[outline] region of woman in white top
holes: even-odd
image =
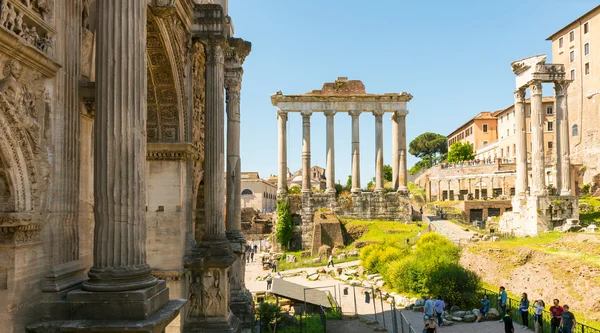
[[[541,300],[536,300],[533,307],[535,308],[534,319],[534,321],[535,333],[539,333],[541,331],[542,321],[543,311],[545,307],[545,303]]]

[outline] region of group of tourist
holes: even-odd
[[[553,304],[550,308],[551,320],[550,324],[552,333],[560,332],[561,333],[573,333],[576,323],[575,315],[569,310],[569,306],[565,304],[561,306],[559,299],[554,299]],[[535,300],[531,305],[527,293],[523,293],[519,305],[518,311],[522,317],[522,328],[529,327],[529,312],[530,308],[534,309],[533,319],[535,332],[537,333],[541,332],[543,312],[545,308],[545,302],[541,299]],[[512,317],[512,310],[507,308],[507,296],[505,288],[503,286],[499,288],[498,298],[498,302],[501,313],[501,317],[500,322],[504,322],[506,333],[514,333],[514,327]],[[489,311],[489,301],[486,296],[482,299],[482,303]]]
[[[574,333],[576,322],[575,316],[569,311],[569,306],[565,304],[561,306],[558,299],[553,299],[553,305],[549,309],[551,316],[551,333]],[[442,316],[445,308],[445,304],[441,296],[434,299],[426,295],[423,310],[425,326],[422,333],[438,333],[438,327],[444,326]],[[543,312],[545,308],[545,304],[543,300],[539,299],[530,304],[527,293],[523,293],[519,305],[518,311],[521,316],[522,322],[522,328],[529,327],[530,308],[533,308],[533,318],[535,333],[541,333]],[[506,307],[508,298],[505,288],[501,286],[497,296],[501,318],[499,322],[504,323],[505,333],[514,333],[514,326],[512,318],[512,309]],[[489,312],[491,305],[488,295],[484,295],[480,301],[481,307],[475,323],[479,323],[486,315]]]

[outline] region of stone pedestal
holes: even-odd
[[[578,220],[579,218],[577,197],[573,196],[568,196],[530,195],[526,197],[515,196],[512,203],[513,207],[513,212],[506,213],[502,215],[499,225],[499,231],[513,234],[517,236],[536,236],[540,233],[551,231],[565,224],[567,220]]]

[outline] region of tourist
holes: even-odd
[[[480,322],[482,318],[486,318],[485,317],[488,312],[490,308],[490,302],[488,298],[488,295],[484,295],[483,299],[481,299],[482,307],[477,318],[476,323]]]
[[[426,300],[423,308],[424,316],[424,322],[428,322],[430,318],[433,318],[434,304],[429,295],[425,297]]]
[[[270,290],[271,289],[272,281],[273,279],[271,275],[268,275],[267,280],[266,278],[267,286],[267,290]]]
[[[250,254],[250,258],[253,263],[254,261],[254,252],[251,252]]]
[[[333,267],[334,267],[333,259],[333,255],[329,255],[327,267],[328,269],[330,265]]]
[[[282,275],[281,272],[277,272],[276,276],[274,277],[277,279],[282,279]]]
[[[422,214],[423,216],[423,207],[421,206],[419,211],[421,216]]]
[[[550,312],[552,317],[551,322],[551,333],[556,333],[557,329],[560,325],[561,321],[561,316],[564,308],[559,305],[559,300],[554,298],[553,303],[554,305],[550,307]]]
[[[253,247],[253,252],[256,253],[258,252],[258,246],[255,244]]]
[[[514,333],[514,329],[513,322],[511,317],[512,313],[512,309],[509,308],[509,309],[505,311],[505,315],[503,316],[503,320],[501,320],[501,322],[503,321],[504,323],[505,333]]]
[[[434,303],[434,308],[436,316],[437,316],[438,322],[437,322],[439,327],[443,327],[443,323],[442,316],[445,308],[445,304],[441,296],[438,296]]]
[[[534,323],[535,333],[540,333],[540,329],[542,325],[542,319],[543,311],[545,307],[545,303],[541,300],[536,300],[534,303],[535,312],[534,313]]]
[[[503,322],[504,318],[506,314],[506,307],[507,295],[505,289],[505,287],[501,286],[499,290],[498,299],[498,303],[501,310],[501,317],[500,322]]]
[[[425,322],[423,333],[438,333],[438,326],[436,325],[434,317],[430,317],[428,321]]]
[[[273,258],[271,262],[272,273],[273,272],[277,272],[277,262],[276,258]]]
[[[564,306],[563,304],[563,311],[561,315],[561,323],[560,325],[562,333],[573,333],[576,324],[576,320],[574,315],[573,313],[569,311],[569,306],[565,304]]]
[[[529,307],[530,303],[528,299],[527,293],[523,293],[519,305],[519,311],[521,314],[522,322],[523,326],[521,327],[525,328],[528,327],[529,319],[528,314],[529,316]]]

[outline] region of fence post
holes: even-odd
[[[372,294],[371,292],[373,304],[374,310],[375,321],[377,321],[377,317],[376,304],[374,288],[372,287],[371,286],[372,290]]]
[[[404,333],[404,322],[402,313],[400,310],[400,319],[401,329],[401,333]]]
[[[357,315],[357,309],[356,294],[355,286],[353,284],[352,288],[353,287],[354,304],[355,314],[356,317]]]
[[[383,317],[383,322],[384,328],[388,329],[387,328],[385,318],[383,303],[383,300],[381,291],[379,291],[380,295],[380,301],[382,309],[381,313],[382,319]]]

